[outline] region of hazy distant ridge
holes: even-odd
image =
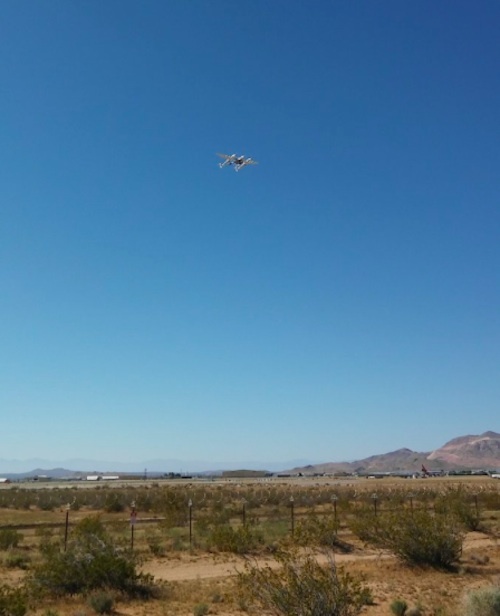
[[[351,462],[330,462],[318,464],[306,464],[304,460],[290,462],[276,463],[248,461],[239,461],[232,463],[224,463],[201,461],[183,461],[176,459],[159,459],[136,463],[107,462],[79,459],[56,462],[38,459],[24,461],[14,460],[0,460],[0,476],[12,476],[16,475],[29,476],[46,474],[56,478],[88,473],[147,473],[154,474],[172,472],[190,473],[215,472],[240,468],[275,472],[308,473],[414,471],[419,471],[423,463],[429,470],[436,469],[491,469],[500,470],[500,434],[492,431],[487,431],[480,435],[467,435],[454,438],[433,452],[416,452],[404,447],[388,453],[375,455]]]
[[[49,475],[53,477],[71,476],[72,474],[113,473],[165,473],[172,472],[185,474],[207,472],[217,472],[239,468],[273,471],[279,471],[285,468],[307,464],[308,460],[298,459],[280,462],[237,461],[230,463],[226,462],[194,460],[189,461],[176,459],[157,459],[135,462],[104,461],[83,459],[73,459],[61,461],[47,460],[35,458],[27,460],[12,460],[0,459],[0,477],[11,477],[15,475],[29,476],[38,475]]]

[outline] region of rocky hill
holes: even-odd
[[[306,474],[319,473],[332,473],[347,472],[372,473],[393,471],[398,472],[407,472],[420,471],[423,464],[429,470],[460,470],[483,469],[500,470],[500,434],[490,431],[479,435],[471,435],[454,438],[433,452],[417,452],[404,448],[384,454],[374,455],[367,458],[351,462],[333,462],[307,466],[293,469],[289,472]]]
[[[471,435],[455,438],[448,442],[439,449],[434,451],[428,456],[428,460],[444,462],[448,464],[457,465],[467,468],[497,468],[500,464],[500,434],[490,431],[477,436]]]

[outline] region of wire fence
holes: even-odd
[[[440,513],[455,511],[477,522],[488,513],[491,528],[498,529],[500,507],[500,484],[490,482],[452,485],[433,484],[431,479],[426,485],[385,485],[381,482],[358,485],[334,485],[302,486],[295,483],[268,485],[264,483],[192,484],[162,484],[118,486],[100,485],[91,488],[65,487],[30,488],[15,486],[0,491],[0,531],[10,529],[26,532],[57,532],[67,542],[73,526],[86,516],[99,514],[109,531],[135,544],[138,539],[153,546],[162,537],[168,537],[170,544],[181,546],[201,544],[211,530],[224,526],[260,528],[266,536],[277,538],[293,534],[300,524],[314,517],[330,521],[340,530],[349,526],[349,520],[364,512],[377,516],[424,509]]]

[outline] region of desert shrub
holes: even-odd
[[[268,549],[275,551],[281,543],[289,538],[290,532],[288,520],[265,520],[260,521],[259,528],[263,534]]]
[[[150,550],[153,555],[157,556],[161,556],[165,554],[165,548],[162,542],[162,536],[158,532],[152,531],[146,534],[146,541]]]
[[[11,568],[28,569],[31,561],[29,555],[20,551],[11,551],[7,556],[5,560],[5,567]]]
[[[391,551],[402,560],[408,563],[420,565],[428,565],[438,568],[450,568],[456,564],[461,556],[463,537],[460,525],[454,516],[446,515],[436,515],[423,509],[415,512],[406,511],[376,516],[367,516],[354,520],[351,525],[352,530],[363,540]]]
[[[361,582],[337,567],[331,552],[327,553],[327,564],[322,566],[312,554],[301,556],[294,552],[286,551],[278,554],[276,558],[281,566],[277,569],[269,566],[261,567],[248,561],[244,571],[238,574],[238,582],[240,593],[240,604],[269,612],[277,616],[354,616],[359,615],[364,606],[372,602],[370,590],[362,586]]]
[[[220,603],[224,602],[224,595],[217,591],[212,595],[211,599],[212,603]]]
[[[104,510],[109,513],[119,513],[125,511],[126,506],[119,494],[113,493],[115,494],[107,494],[104,506]]]
[[[452,512],[464,526],[467,531],[478,531],[481,525],[480,514],[473,504],[459,500],[458,500],[453,503]]]
[[[480,525],[480,513],[476,503],[471,501],[469,494],[460,488],[451,490],[437,498],[434,504],[434,508],[437,513],[450,514],[455,516],[463,525],[466,530],[471,531],[475,531],[479,529]]]
[[[225,506],[223,501],[217,501],[212,504],[210,511],[208,511],[206,515],[208,525],[218,526],[228,524],[231,518],[232,512],[230,508]]]
[[[13,529],[5,528],[0,530],[0,550],[6,550],[15,547],[17,547],[22,540],[24,535]]]
[[[185,534],[182,529],[177,528],[173,528],[168,532],[167,539],[167,545],[169,550],[176,551],[181,551],[190,549],[190,545],[188,539],[186,539]]]
[[[403,616],[406,614],[408,606],[406,602],[407,601],[405,601],[401,599],[396,599],[391,603],[390,608],[392,613],[396,616]]]
[[[377,539],[376,532],[378,528],[379,518],[374,513],[372,508],[361,508],[349,520],[349,525],[351,530],[358,538],[367,543],[375,543]]]
[[[45,528],[42,526],[35,528],[35,536],[39,538],[41,544],[44,545],[51,542],[51,541],[53,537],[53,533],[51,529]]]
[[[111,614],[113,610],[114,602],[114,598],[109,592],[102,591],[92,593],[88,598],[87,601],[90,607],[98,614]]]
[[[327,547],[332,549],[336,548],[344,552],[348,552],[352,550],[352,546],[341,540],[338,535],[338,524],[334,518],[330,516],[326,516],[320,517],[315,515],[311,515],[306,518],[301,520],[295,529],[294,540],[298,545]]]
[[[164,508],[160,512],[164,519],[161,526],[167,530],[176,527],[181,527],[185,525],[188,517],[188,509],[184,501],[178,500],[171,500],[173,501],[168,501],[164,504]]]
[[[38,500],[37,505],[40,510],[45,511],[52,511],[54,508],[54,504],[52,501],[52,497],[50,493],[48,493],[42,492],[39,497]]]
[[[209,549],[214,549],[223,552],[227,552],[239,554],[246,554],[255,551],[264,544],[264,540],[262,534],[256,529],[250,525],[239,526],[236,529],[227,524],[225,525],[216,526],[210,530],[207,538],[207,542]]]
[[[147,595],[151,585],[151,577],[136,572],[136,562],[132,552],[119,549],[107,534],[104,527],[98,518],[86,518],[75,527],[65,552],[61,552],[57,544],[47,544],[42,551],[42,562],[34,568],[31,583],[36,591],[58,596],[92,592],[93,590],[106,589],[118,590],[130,595],[138,594]]]
[[[470,591],[464,596],[463,603],[463,616],[500,616],[500,586],[493,586]]]
[[[481,492],[481,502],[484,508],[491,510],[500,510],[500,492],[494,489],[488,489]]]
[[[205,603],[200,603],[196,605],[195,606],[193,610],[193,616],[206,616],[209,612],[209,606]]]
[[[20,589],[15,589],[2,585],[0,588],[0,616],[24,616],[26,613],[28,608],[26,598],[24,592]]]
[[[100,539],[104,539],[108,537],[106,529],[99,515],[91,515],[93,516],[88,516],[80,520],[74,528],[72,532],[73,538],[77,540],[84,540],[90,537],[96,537]]]

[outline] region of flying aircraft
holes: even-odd
[[[251,158],[243,156],[238,156],[235,154],[230,155],[218,153],[218,156],[224,159],[224,161],[219,163],[219,167],[222,168],[227,165],[233,165],[236,172],[245,166],[259,164]]]

